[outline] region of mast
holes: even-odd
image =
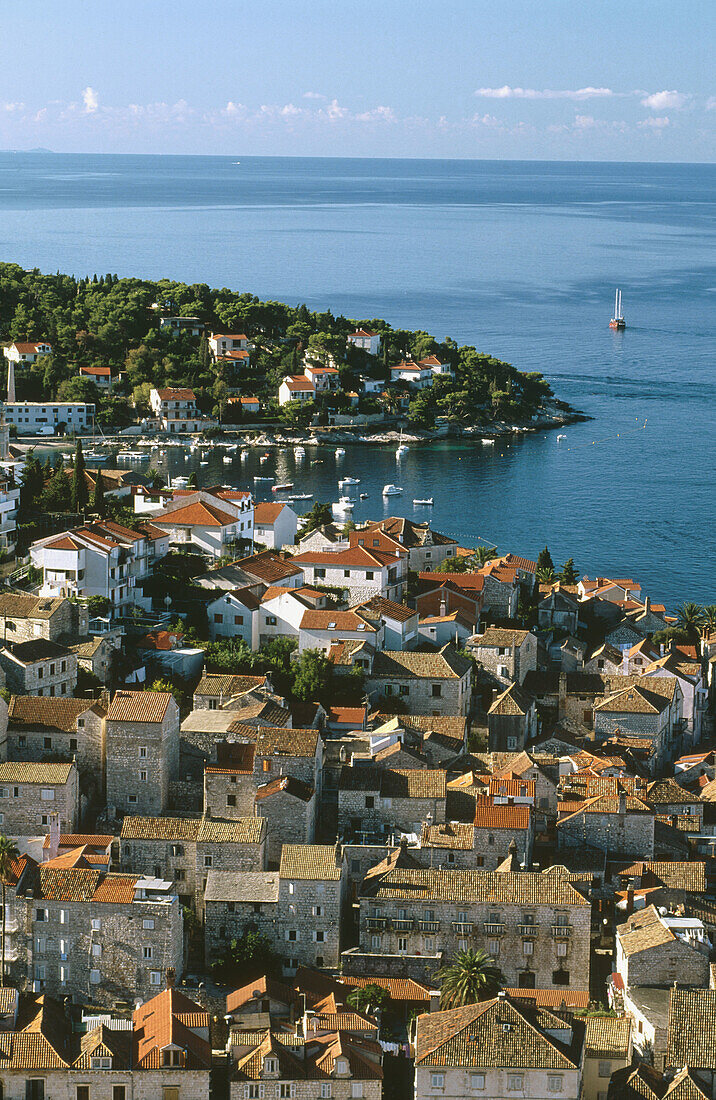
[[[619,291],[620,290],[616,289],[615,294],[615,314],[614,312],[615,319],[618,319],[619,313]]]

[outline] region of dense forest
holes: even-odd
[[[305,423],[316,413],[325,420],[328,407],[347,412],[351,407],[345,392],[356,389],[359,375],[385,379],[387,368],[405,358],[419,359],[432,353],[451,364],[455,378],[437,379],[431,388],[412,395],[407,417],[417,425],[432,426],[439,415],[461,423],[486,423],[492,420],[525,421],[553,394],[547,381],[537,372],[525,373],[471,346],[459,347],[450,337],[441,342],[425,332],[394,329],[383,319],[353,319],[272,301],[263,302],[251,294],[163,280],[155,282],[109,274],[78,279],[70,275],[42,273],[6,263],[0,265],[0,341],[45,339],[53,345],[53,354],[16,372],[17,399],[95,401],[99,425],[122,426],[147,413],[151,385],[189,385],[195,390],[200,408],[230,423],[242,419],[238,406],[227,401],[233,393],[255,394],[262,399],[263,419],[278,418],[285,423]],[[320,396],[316,404],[300,409],[293,402],[279,410],[276,391],[284,374],[301,372],[304,353],[339,366],[342,392]],[[212,361],[206,338],[159,328],[162,314],[199,317],[208,332],[245,333],[252,344],[250,368]],[[346,342],[346,337],[359,325],[382,333],[383,351],[378,359]],[[120,379],[110,394],[99,393],[94,383],[77,375],[81,366],[109,366]],[[361,395],[359,412],[392,411],[403,387],[394,386],[383,396]]]

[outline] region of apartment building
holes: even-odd
[[[55,435],[74,432],[79,434],[91,430],[94,424],[95,410],[95,403],[69,402],[23,402],[13,401],[4,403],[5,422],[16,427],[17,435]]]

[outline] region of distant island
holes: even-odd
[[[66,274],[46,274],[7,263],[0,264],[0,337],[9,360],[9,344],[38,346],[39,353],[14,352],[16,400],[94,402],[97,424],[108,429],[125,427],[151,415],[151,388],[191,389],[198,411],[221,426],[248,424],[259,428],[360,427],[371,432],[398,420],[427,439],[435,432],[460,434],[484,427],[490,434],[556,425],[585,417],[555,396],[541,373],[522,371],[470,345],[460,346],[450,338],[440,341],[427,332],[396,329],[383,319],[357,319],[261,299],[249,293],[173,281],[120,278],[115,274],[79,278]]]

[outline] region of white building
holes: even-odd
[[[55,435],[61,429],[67,431],[80,433],[91,429],[94,421],[95,411],[95,403],[67,402],[22,402],[15,401],[4,404],[6,424],[15,425],[18,435]]]
[[[160,424],[161,430],[168,433],[199,432],[216,425],[216,421],[200,413],[196,406],[196,398],[193,390],[186,388],[168,388],[159,390],[153,387],[150,394],[150,405]]]
[[[292,401],[298,401],[302,403],[310,402],[315,400],[316,388],[313,383],[304,375],[298,375],[294,376],[286,376],[279,387],[278,394],[279,405],[282,406]]]
[[[101,596],[110,600],[113,614],[124,614],[135,604],[144,605],[138,583],[148,576],[155,553],[155,541],[146,531],[133,531],[111,521],[89,523],[82,527],[36,541],[30,547],[32,564],[43,571],[42,596],[92,597]]]
[[[152,514],[152,525],[169,534],[170,545],[178,546],[192,545],[213,557],[222,557],[240,542],[254,542],[254,505],[250,492],[228,489],[221,489],[216,491],[201,491],[179,494],[160,511]]]
[[[358,329],[347,337],[347,341],[356,347],[361,349],[372,355],[376,356],[380,354],[381,346],[381,339],[380,334],[363,329]]]
[[[257,502],[254,507],[254,540],[271,549],[279,549],[283,546],[293,544],[296,536],[298,524],[298,516],[288,504],[280,502]]]
[[[234,360],[248,366],[249,361],[248,340],[246,334],[224,334],[214,333],[209,337],[208,342],[214,360],[221,359]]]
[[[164,316],[160,318],[160,329],[166,331],[170,330],[175,333],[188,333],[193,336],[199,336],[203,333],[204,325],[198,317]]]
[[[20,362],[33,363],[39,358],[46,355],[52,354],[52,345],[44,341],[38,342],[14,342],[3,348],[4,357],[9,361],[17,363]]]
[[[0,483],[0,549],[9,554],[13,554],[16,544],[16,520],[20,489],[15,484],[13,480],[8,478],[1,478]]]

